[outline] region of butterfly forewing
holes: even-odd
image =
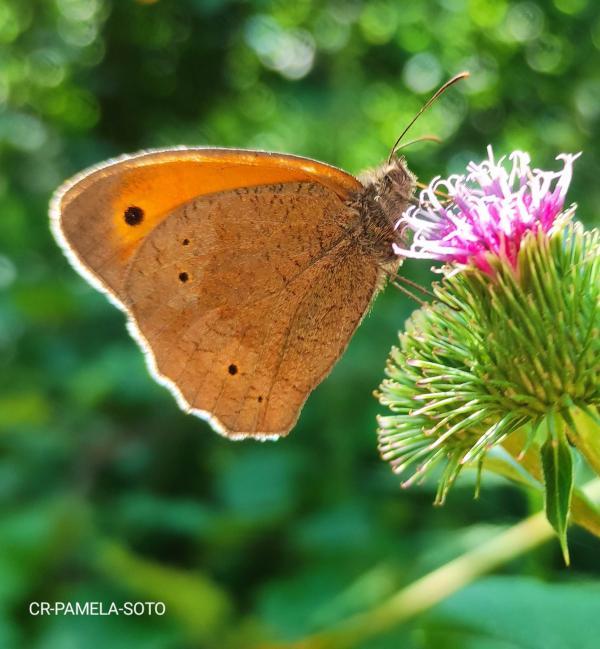
[[[294,156],[242,150],[183,148],[143,153],[110,161],[80,174],[57,191],[51,206],[53,232],[77,270],[128,314],[131,331],[145,351],[153,375],[170,389],[184,409],[208,418],[215,429],[232,437],[283,435],[289,431],[310,391],[324,378],[346,346],[378,287],[380,272],[374,256],[368,254],[349,233],[356,224],[357,212],[348,206],[353,196],[365,189],[353,176],[321,162]]]
[[[53,197],[51,213],[55,235],[71,259],[86,276],[120,298],[122,293],[122,282],[129,263],[137,249],[154,228],[171,214],[172,210],[196,197],[221,191],[264,184],[316,180],[342,198],[362,187],[353,176],[323,163],[295,156],[253,151],[201,148],[191,148],[146,152],[110,161],[80,174],[63,185]]]

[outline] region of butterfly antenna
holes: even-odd
[[[417,120],[447,89],[459,81],[470,76],[469,72],[464,71],[459,73],[444,83],[426,103],[421,108],[400,135],[392,147],[388,160],[388,164],[390,163],[402,139]]]
[[[426,141],[434,142],[438,144],[442,142],[441,138],[433,134],[427,134],[397,145],[395,150],[396,152],[407,147],[419,142]]]

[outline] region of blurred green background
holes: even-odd
[[[396,137],[431,92],[450,75],[467,68],[472,78],[447,92],[419,122],[411,134],[437,133],[444,144],[416,144],[405,151],[410,165],[422,180],[462,169],[469,159],[483,159],[488,142],[501,154],[520,146],[531,152],[534,164],[550,169],[558,152],[583,150],[569,197],[580,204],[579,216],[592,225],[600,199],[600,8],[596,0],[429,0],[425,1],[249,0],[0,0],[0,647],[46,649],[248,647],[261,638],[291,640],[375,604],[415,578],[541,507],[539,499],[486,476],[480,500],[473,500],[473,476],[463,476],[444,508],[432,508],[433,483],[403,491],[376,451],[375,416],[380,408],[371,394],[382,378],[385,358],[413,305],[392,289],[380,297],[332,375],[312,394],[292,435],[279,443],[231,443],[212,433],[205,423],[180,412],[170,395],[147,376],[141,353],[125,331],[123,316],[70,269],[48,230],[47,204],[54,187],[79,169],[123,152],[180,144],[265,148],[316,157],[354,172],[383,161]],[[563,568],[558,543],[549,544],[475,584],[411,623],[361,645],[365,649],[514,649],[595,648],[600,646],[600,543],[578,529],[571,534],[572,569]],[[87,601],[161,600],[168,606],[164,617],[32,617],[26,612],[30,601]],[[415,263],[405,268],[412,278],[425,277]]]

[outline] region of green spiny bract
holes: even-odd
[[[463,465],[482,460],[487,450],[524,425],[532,440],[540,425],[547,430],[547,418],[558,414],[568,427],[572,421],[569,411],[575,406],[596,417],[594,410],[600,406],[600,231],[585,232],[580,224],[569,224],[550,234],[528,234],[519,253],[516,267],[498,257],[489,256],[492,274],[468,266],[448,276],[434,289],[437,300],[413,313],[400,337],[400,346],[392,350],[378,398],[393,414],[379,417],[379,449],[398,474],[412,466],[413,472],[405,486],[425,475],[436,464],[444,465],[435,502],[442,502]]]

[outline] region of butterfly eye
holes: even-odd
[[[130,206],[125,209],[124,215],[124,219],[127,224],[131,226],[139,225],[142,221],[144,217],[144,211],[140,207],[136,206]]]

